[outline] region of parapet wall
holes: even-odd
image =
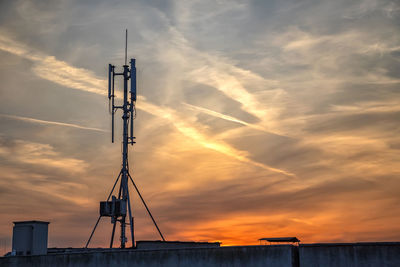
[[[312,267],[316,266],[331,267],[335,266],[346,267],[400,267],[400,243],[358,243],[336,244],[302,244],[298,247],[289,245],[249,246],[206,248],[164,249],[156,250],[106,250],[94,250],[86,252],[76,252],[44,255],[40,256],[20,256],[0,258],[0,266],[8,267],[25,266],[41,266],[46,267],[55,266],[78,267],[111,266],[126,267],[131,266],[140,267],[149,266],[178,267],[187,266],[191,267],[216,266],[244,266],[303,267]]]
[[[299,246],[299,255],[300,267],[315,267],[319,266],[330,267],[334,267],[338,266],[345,267],[400,267],[400,242],[386,243],[379,243],[348,243],[340,244],[336,243],[330,244],[304,244]]]
[[[277,246],[251,246],[231,247],[209,248],[173,249],[151,250],[132,250],[110,251],[80,253],[58,254],[42,256],[19,257],[5,257],[0,259],[0,266],[20,267],[31,266],[36,266],[51,267],[55,266],[82,267],[92,267],[111,266],[126,267],[130,266],[141,267],[155,266],[172,267],[188,266],[192,267],[217,266],[250,266],[259,267],[293,266],[295,248],[290,245],[281,245]]]

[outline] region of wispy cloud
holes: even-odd
[[[58,122],[54,121],[49,121],[36,119],[27,117],[12,115],[4,114],[0,114],[0,117],[11,119],[24,121],[26,122],[40,124],[47,125],[51,125],[67,127],[75,128],[79,129],[95,131],[102,132],[109,132],[106,130],[100,129],[98,128],[88,127],[80,125],[75,124]]]
[[[102,5],[90,6],[68,1],[46,3],[19,1],[12,5],[2,4],[0,10],[8,14],[2,20],[0,43],[2,92],[0,114],[19,114],[27,117],[2,117],[1,135],[9,139],[0,146],[0,171],[5,178],[0,180],[3,221],[10,221],[22,214],[52,216],[59,220],[52,227],[64,224],[53,232],[64,233],[57,237],[59,244],[80,244],[93,222],[84,219],[90,214],[95,218],[95,208],[86,208],[102,198],[120,161],[119,145],[104,144],[104,135],[93,134],[103,130],[87,126],[104,124],[106,113],[106,82],[104,59],[120,63],[123,56],[123,24],[129,29],[129,53],[138,57],[138,82],[141,95],[137,103],[138,117],[136,132],[139,141],[135,146],[131,164],[135,163],[135,173],[162,227],[170,238],[196,240],[219,240],[226,244],[253,244],[267,233],[278,236],[297,235],[303,242],[394,240],[399,238],[399,214],[393,213],[399,201],[399,89],[399,5],[396,1],[368,0],[355,2],[343,1],[300,1],[292,2],[202,0],[198,1],[122,1],[115,5],[105,1]],[[138,215],[138,238],[149,238],[153,232]],[[22,199],[29,204],[17,209],[10,199],[16,192],[27,192]],[[21,131],[26,125],[11,120],[50,126],[36,132]],[[53,114],[50,122],[40,120],[45,109],[64,106]],[[87,123],[64,121],[65,116],[88,116]],[[45,135],[67,127],[81,131],[61,131],[50,137]],[[80,113],[82,108],[90,108],[91,112]],[[0,233],[9,233],[9,229],[2,228],[0,227]],[[46,93],[40,99],[34,92]],[[64,231],[72,227],[75,234]],[[7,185],[9,178],[16,187]]]
[[[169,26],[169,36],[173,41],[171,46],[160,48],[160,57],[167,63],[171,58],[178,57],[182,59],[180,63],[185,73],[186,79],[201,84],[213,87],[218,90],[231,99],[240,103],[242,109],[266,123],[275,115],[274,107],[266,107],[265,104],[260,102],[257,94],[254,94],[245,86],[250,84],[261,88],[265,91],[278,88],[279,82],[275,80],[269,80],[247,69],[241,68],[226,58],[215,54],[211,54],[194,48],[181,32],[175,27]]]
[[[266,170],[282,174],[288,176],[295,177],[295,174],[281,169],[272,167],[267,165],[250,159],[250,158],[247,152],[238,150],[224,142],[215,140],[211,137],[201,132],[195,127],[181,119],[179,115],[174,111],[165,108],[161,108],[147,102],[141,104],[145,111],[162,118],[168,119],[176,128],[180,132],[187,137],[195,141],[199,144],[204,147],[224,154],[242,162],[248,163]]]
[[[187,103],[183,103],[186,107],[192,110],[198,111],[209,115],[218,118],[233,122],[238,123],[245,126],[268,133],[270,133],[264,128],[263,127],[256,124],[252,124],[231,116],[224,114],[205,108],[193,105]]]
[[[29,59],[40,62],[34,69],[35,74],[42,78],[62,85],[66,87],[102,95],[106,95],[105,87],[107,82],[97,77],[90,71],[83,69],[79,69],[69,65],[66,62],[60,61],[51,56],[46,56],[40,53],[36,53],[35,57],[26,57]],[[221,141],[212,140],[213,138],[202,133],[188,122],[185,122],[181,116],[176,115],[177,112],[168,108],[157,106],[148,102],[142,97],[141,103],[136,107],[154,115],[166,119],[175,126],[177,130],[187,137],[191,138],[203,147],[214,150],[236,159],[242,162],[248,163],[267,170],[289,176],[295,176],[293,173],[273,167],[267,165],[250,159],[248,154],[244,151],[240,151]],[[8,42],[0,43],[0,49],[7,51],[16,55],[25,57],[28,53],[24,46],[14,41],[19,48],[18,51],[2,48],[7,45],[11,45],[13,40],[2,38]],[[38,122],[45,123],[38,120],[25,118],[24,121]],[[57,123],[61,125],[74,127],[68,124]]]
[[[1,140],[3,144],[0,147],[0,156],[6,159],[20,163],[35,165],[40,166],[46,168],[50,168],[59,169],[65,172],[72,173],[81,173],[86,169],[88,165],[85,161],[78,159],[67,157],[63,157],[59,152],[55,151],[51,145],[39,143],[20,140],[16,140],[10,145],[6,145],[5,140]]]
[[[42,78],[70,88],[76,89],[84,91],[101,95],[106,95],[105,85],[107,84],[107,81],[102,79],[95,76],[93,72],[85,69],[73,67],[66,62],[57,60],[54,56],[47,56],[43,57],[33,69],[34,73],[38,76]]]
[[[27,59],[31,60],[36,63],[33,70],[36,75],[42,78],[64,86],[71,88],[98,94],[102,95],[106,95],[106,91],[103,89],[107,81],[98,77],[92,72],[88,70],[71,66],[67,63],[56,59],[55,57],[47,55],[43,53],[29,48],[25,45],[10,38],[6,32],[2,31],[0,35],[0,50],[2,50]]]

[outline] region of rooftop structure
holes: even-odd
[[[39,221],[34,220],[30,221],[20,221],[14,222],[12,244],[12,254],[17,255],[25,256],[32,255],[42,255],[47,254],[48,232],[48,226],[49,222]]]
[[[262,240],[263,241],[273,243],[295,243],[299,244],[300,242],[300,240],[298,238],[294,237],[275,237],[273,238],[260,238],[259,240],[261,245]]]

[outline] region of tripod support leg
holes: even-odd
[[[94,227],[88,240],[85,246],[85,248],[87,248],[95,231],[99,222],[101,218],[101,216],[99,216],[97,221]]]
[[[122,170],[121,170],[115,182],[109,195],[108,194],[107,202],[109,200],[112,194],[119,179],[122,173]]]
[[[131,206],[129,192],[127,189],[127,195],[128,207],[129,215],[129,219],[131,234],[132,248],[134,248],[135,247],[134,232],[133,218],[131,208]]]
[[[110,242],[110,248],[112,248],[114,239],[114,235],[116,226],[116,221],[113,223],[113,225],[112,234]],[[115,220],[117,219],[113,219]]]
[[[158,226],[149,209],[140,192],[133,180],[130,174],[128,172],[128,175],[132,183],[140,198],[145,207],[155,226],[157,230],[163,241],[165,241],[165,239],[160,230]]]

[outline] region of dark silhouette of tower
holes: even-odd
[[[101,218],[102,217],[111,217],[111,222],[113,225],[110,243],[110,248],[113,247],[115,231],[118,221],[120,225],[120,248],[125,248],[127,243],[126,230],[128,224],[130,228],[131,241],[132,247],[135,247],[134,223],[131,205],[128,180],[130,180],[143,203],[155,226],[163,241],[165,240],[148,207],[129,172],[128,151],[128,145],[135,145],[134,128],[134,120],[136,116],[136,111],[135,106],[137,97],[136,82],[136,72],[135,59],[130,59],[130,67],[127,63],[127,29],[126,32],[125,55],[125,62],[122,72],[116,72],[114,65],[109,64],[108,73],[108,95],[110,111],[112,118],[112,142],[114,142],[114,116],[117,110],[122,110],[123,129],[122,144],[122,167],[110,193],[106,201],[100,202],[100,215],[87,242],[85,247],[87,248]],[[116,76],[123,76],[123,102],[121,106],[116,105],[114,100],[115,96],[114,84]],[[117,196],[112,195],[116,186],[119,180],[119,190]],[[130,89],[128,92],[128,84],[130,80]]]

